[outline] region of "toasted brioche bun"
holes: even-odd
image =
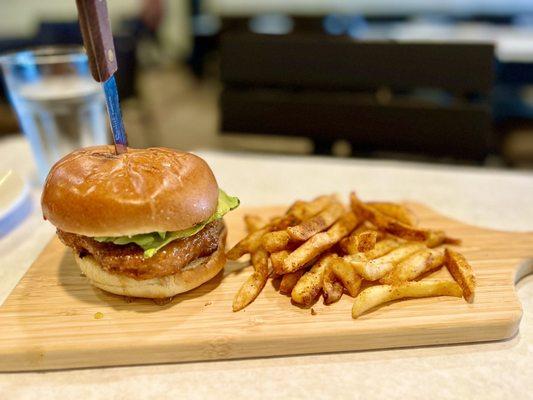
[[[41,200],[44,218],[63,231],[92,237],[99,236],[120,236],[161,231],[174,231],[186,229],[208,219],[216,210],[218,199],[218,186],[212,171],[204,160],[192,154],[165,148],[129,149],[125,154],[116,155],[113,146],[96,146],[82,149],[72,152],[56,163],[52,168],[45,183]]]
[[[209,256],[196,259],[174,274],[162,277],[143,280],[138,280],[125,276],[116,274],[112,274],[104,270],[96,261],[93,257],[89,255],[81,258],[75,253],[75,259],[81,270],[93,285],[105,291],[124,296],[148,298],[168,298],[173,296],[193,289],[208,281],[217,275],[224,267],[226,261],[225,252],[225,243],[227,231],[225,228],[220,235],[219,245],[217,250]]]

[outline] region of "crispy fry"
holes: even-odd
[[[386,275],[380,279],[380,283],[385,284],[397,285],[407,281],[413,280],[423,274],[438,268],[442,266],[444,262],[444,250],[437,250],[423,249],[413,254],[402,261],[391,271]]]
[[[342,296],[343,292],[343,287],[341,283],[336,276],[332,268],[332,264],[329,264],[324,271],[323,280],[323,292],[324,304],[328,305],[339,301]]]
[[[385,255],[394,250],[402,245],[402,242],[396,239],[385,239],[376,243],[373,249],[367,252],[363,253],[365,259],[369,260],[377,258]]]
[[[233,248],[228,251],[226,255],[229,260],[237,260],[245,254],[254,252],[256,250],[261,246],[261,238],[267,233],[271,231],[284,229],[298,222],[293,215],[286,215],[284,216],[275,218],[264,227],[250,234],[237,243]]]
[[[282,275],[282,279],[279,288],[280,293],[290,295],[293,289],[299,280],[305,272],[305,269],[301,269],[294,272]]]
[[[349,212],[344,215],[327,231],[316,234],[290,254],[285,260],[283,264],[283,269],[285,273],[292,272],[303,267],[307,263],[322,253],[330,248],[353,230],[357,223],[357,219],[353,213]]]
[[[291,215],[302,221],[312,217],[320,212],[329,205],[333,202],[337,200],[335,195],[324,195],[316,198],[309,202],[302,201],[298,201],[293,204],[287,211],[287,215]]]
[[[287,228],[288,234],[292,240],[299,241],[305,241],[317,233],[322,231],[328,228],[336,222],[345,212],[345,208],[341,203],[333,202],[322,211],[313,217],[304,221],[298,225]]]
[[[476,280],[471,267],[462,254],[448,248],[445,249],[445,264],[448,270],[456,282],[461,286],[465,300],[472,304],[475,294]]]
[[[282,250],[282,251],[271,253],[270,257],[272,265],[272,267],[275,273],[279,275],[282,275],[283,271],[283,263],[290,253],[286,250]]]
[[[357,248],[358,252],[366,252],[371,250],[375,247],[377,240],[378,236],[378,232],[370,230],[371,231],[367,231],[360,233],[357,237]]]
[[[417,220],[413,213],[405,206],[397,203],[387,202],[367,202],[366,204],[373,209],[402,223],[409,226],[413,226],[417,225]]]
[[[414,253],[423,249],[424,245],[420,243],[412,243],[408,244],[405,244],[378,258],[366,261],[351,261],[347,258],[344,259],[350,263],[356,269],[357,273],[365,279],[370,281],[374,281],[379,279],[386,275],[390,271],[400,262]]]
[[[342,251],[347,254],[356,254],[356,253],[369,251],[375,246],[376,242],[385,238],[385,233],[374,229],[369,229],[362,226],[355,230],[347,237],[342,239],[340,243],[339,243]]]
[[[269,232],[265,234],[262,238],[262,245],[267,251],[272,253],[280,251],[285,249],[290,241],[290,237],[286,230],[281,230],[279,231]]]
[[[364,203],[352,192],[350,196],[350,200],[352,211],[360,218],[367,219],[379,228],[407,240],[419,241],[423,241],[427,240],[430,234],[428,230],[415,228],[400,222],[372,208]]]
[[[439,296],[448,296],[461,297],[462,293],[461,287],[457,283],[452,281],[436,280],[424,280],[422,281],[408,282],[398,286],[384,285],[378,285],[369,287],[364,290],[356,297],[352,310],[352,317],[355,319],[365,312],[384,303],[404,298],[415,298]]]
[[[432,248],[436,247],[442,244],[447,244],[460,245],[462,240],[451,238],[446,236],[445,232],[441,230],[431,230],[428,237],[425,242],[427,247]]]
[[[352,265],[351,265],[340,257],[335,256],[326,268],[323,278],[323,282],[324,300],[325,304],[330,304],[338,301],[341,297],[343,292],[343,288],[346,288],[350,296],[354,297],[358,294],[362,280]]]
[[[257,231],[262,228],[267,224],[265,220],[261,217],[257,215],[254,215],[248,214],[244,216],[244,220],[246,227],[247,230],[249,234],[254,232]]]
[[[280,278],[279,291],[284,294],[290,294],[293,303],[311,307],[322,291],[325,305],[339,301],[345,292],[355,298],[352,313],[353,319],[379,304],[398,299],[446,295],[459,297],[464,296],[467,301],[473,301],[475,289],[475,278],[471,268],[462,255],[449,249],[434,249],[442,244],[460,244],[460,240],[448,237],[444,231],[418,228],[416,219],[409,209],[401,204],[386,202],[363,202],[353,192],[350,196],[350,211],[346,210],[335,195],[320,196],[310,201],[296,201],[283,215],[275,217],[266,222],[258,215],[246,215],[244,219],[248,234],[227,253],[227,258],[234,260],[250,252],[254,270],[236,294],[233,303],[233,310],[238,311],[250,304],[260,293],[269,277]],[[427,273],[444,266],[448,268],[455,281],[437,281],[421,279]],[[369,287],[361,292],[362,280],[368,281]]]
[[[339,258],[339,261],[333,263],[332,268],[336,276],[341,282],[348,292],[350,296],[355,297],[359,292],[362,281],[362,279],[356,272],[355,268],[341,258]]]
[[[306,306],[310,306],[319,294],[323,285],[323,275],[326,268],[334,256],[333,254],[327,254],[329,255],[322,256],[318,262],[307,272],[299,279],[291,293],[291,297],[294,302]]]
[[[252,302],[253,302],[262,290],[266,283],[268,276],[268,254],[264,249],[260,248],[251,255],[251,259],[254,271],[241,287],[235,296],[233,302],[233,311],[235,312],[244,308]]]

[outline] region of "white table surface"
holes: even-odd
[[[215,397],[219,399],[260,398],[354,398],[369,399],[386,397],[417,399],[528,399],[533,397],[533,278],[529,275],[518,284],[518,294],[524,306],[524,315],[518,336],[506,341],[481,344],[445,346],[244,360],[76,370],[67,371],[0,374],[0,399],[96,398],[117,399],[154,398],[163,399]],[[397,200],[408,199],[423,202],[445,214],[467,222],[493,228],[513,230],[533,230],[533,174],[496,170],[391,162],[231,154],[205,151],[200,153],[210,164],[216,173],[220,186],[230,193],[238,195],[244,205],[286,204],[293,200],[335,191],[344,194],[355,188],[363,198]],[[34,190],[36,209],[32,216],[10,235],[0,239],[0,304],[4,300],[52,235],[55,230],[41,219],[38,201],[38,190]],[[0,139],[0,169],[13,168],[25,175],[31,173],[33,167],[26,143],[20,138]]]

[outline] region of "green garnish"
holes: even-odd
[[[162,248],[174,240],[185,238],[193,235],[199,232],[208,224],[214,221],[222,218],[225,214],[239,206],[240,202],[238,198],[227,195],[223,190],[219,189],[218,202],[216,211],[209,219],[185,230],[169,232],[154,232],[129,236],[111,237],[95,237],[94,239],[99,242],[113,243],[117,245],[124,245],[134,243],[141,247],[144,251],[144,258],[150,258]]]

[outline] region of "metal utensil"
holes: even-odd
[[[95,80],[103,84],[108,112],[115,146],[116,153],[120,154],[127,151],[127,138],[123,123],[120,107],[119,98],[115,79],[113,75],[118,69],[110,24],[109,20],[106,0],[76,0],[79,18],[79,22],[84,44],[89,60],[92,75]]]

